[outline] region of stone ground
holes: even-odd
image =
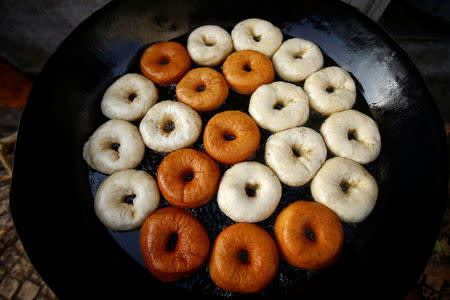
[[[37,76],[44,63],[62,40],[77,24],[91,13],[110,0],[101,0],[58,1],[50,0],[37,1],[27,0],[19,1],[11,0],[0,1],[0,54],[20,70],[33,78]],[[441,112],[442,117],[446,125],[450,123],[450,73],[450,25],[444,21],[433,16],[432,10],[426,14],[409,5],[412,1],[392,0],[379,22],[400,44],[406,51],[422,73]],[[58,299],[40,277],[30,262],[17,235],[9,213],[9,182],[2,182],[0,186],[0,299]],[[435,248],[423,273],[418,280],[410,299],[450,299],[450,249],[449,245],[450,233],[450,200],[449,200]],[[14,132],[17,127],[21,114],[21,109],[7,109],[0,107],[0,138]],[[0,177],[6,175],[5,169],[0,165]],[[8,155],[12,162],[13,152]],[[450,142],[447,138],[447,145],[449,150]],[[447,128],[450,133],[450,124]],[[34,38],[39,35],[39,39]]]
[[[9,182],[4,182],[0,184],[0,299],[6,299],[29,300],[33,299],[40,300],[53,300],[57,298],[41,278],[30,262],[20,240],[19,240],[12,221],[9,210]],[[0,169],[0,177],[7,174],[4,169]],[[13,157],[10,154],[10,159]]]

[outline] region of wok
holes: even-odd
[[[350,72],[356,83],[358,91],[357,108],[372,117],[378,124],[382,138],[382,151],[378,159],[367,167],[377,180],[379,187],[379,196],[374,210],[366,220],[357,225],[345,224],[345,245],[340,259],[332,267],[319,271],[308,271],[291,268],[282,261],[279,275],[270,286],[256,296],[294,296],[308,298],[327,296],[399,298],[407,293],[423,270],[432,251],[444,211],[448,177],[443,125],[426,83],[407,55],[392,38],[375,23],[352,7],[339,2],[300,1],[285,3],[278,1],[239,2],[179,1],[148,1],[135,0],[110,3],[87,19],[63,42],[47,63],[34,85],[23,113],[16,146],[10,198],[11,213],[19,236],[30,259],[45,281],[61,299],[114,298],[138,299],[157,296],[240,297],[216,288],[208,277],[206,266],[190,279],[175,284],[163,283],[157,280],[143,267],[136,239],[138,231],[121,234],[106,229],[96,217],[93,208],[93,195],[104,176],[88,168],[82,158],[82,145],[98,126],[107,120],[100,112],[100,101],[107,87],[119,77],[127,72],[137,72],[140,55],[151,43],[167,40],[185,42],[188,33],[200,25],[215,24],[230,30],[237,22],[250,17],[257,17],[271,21],[281,29],[285,38],[300,37],[315,42],[325,54],[325,65],[338,65]],[[297,190],[283,186],[283,200],[280,208],[302,196],[311,201],[308,185]],[[219,225],[204,220],[211,236],[231,222],[219,217]],[[231,98],[222,109],[231,108],[246,110],[245,105],[233,105],[243,97],[231,92]],[[140,167],[156,175],[151,153],[147,150],[147,158]],[[173,87],[159,89],[161,97],[173,97]],[[321,121],[320,116],[314,114],[309,125],[317,130]],[[262,224],[269,232],[274,218]],[[260,150],[253,159],[261,160]],[[262,131],[263,141],[270,133]],[[194,146],[201,149],[201,140]],[[202,115],[204,122],[211,116]]]

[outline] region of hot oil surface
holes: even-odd
[[[311,271],[299,269],[290,265],[280,257],[279,273],[269,286],[256,295],[286,294],[294,290],[302,289],[309,285],[314,285],[333,272],[334,265],[324,270],[316,271]],[[210,202],[198,208],[187,210],[199,218],[206,230],[210,239],[211,245],[221,231],[235,222],[222,213],[217,204],[215,196]],[[219,288],[211,281],[206,262],[201,269],[187,278],[171,284],[193,292],[199,292],[208,296],[223,296],[228,297],[237,295]],[[273,237],[274,226],[276,218],[281,210],[293,202],[299,200],[313,201],[310,189],[310,182],[303,186],[294,188],[282,184],[282,197],[276,210],[269,218],[256,224],[263,228]],[[241,95],[230,89],[228,97],[220,108],[212,112],[200,113],[202,121],[202,131],[201,135],[192,148],[205,152],[202,137],[204,129],[209,119],[217,113],[228,110],[238,110],[248,114],[248,107],[250,95]],[[140,230],[125,232],[118,232],[107,229],[109,233],[124,250],[140,264],[145,267],[140,250],[139,239]],[[147,148],[144,159],[137,168],[148,172],[156,179],[158,166],[167,154],[159,153]],[[261,141],[256,153],[248,160],[257,161],[264,164],[264,153],[266,140],[272,133],[260,127]],[[354,109],[370,115],[369,108],[361,92],[361,86],[356,78],[352,76],[357,88],[357,97]],[[94,197],[100,184],[108,177],[90,168],[89,179],[92,193]],[[165,100],[177,100],[175,90],[176,86],[174,84],[167,87],[157,86],[159,93],[158,102]],[[302,126],[311,128],[319,132],[322,122],[327,118],[311,110],[309,120]],[[346,245],[350,244],[358,232],[358,225],[343,223],[344,233],[344,253]],[[377,160],[364,166],[377,180]],[[139,64],[139,55],[130,64],[129,72],[140,73]],[[339,66],[329,57],[324,52],[324,67]],[[188,33],[172,40],[187,46]],[[162,197],[158,208],[166,207],[171,205]],[[230,166],[218,163],[222,175]],[[213,68],[222,73],[222,66]],[[293,37],[284,35],[283,41]],[[283,81],[277,75],[274,81]],[[303,82],[295,84],[303,88]],[[225,28],[229,33],[233,28]],[[327,159],[333,157],[329,152]],[[192,68],[201,67],[193,64]],[[147,48],[144,46],[141,53]],[[139,126],[139,121],[134,124]]]

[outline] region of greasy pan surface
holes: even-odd
[[[60,298],[110,297],[145,298],[162,295],[186,296],[190,293],[202,296],[233,297],[237,295],[219,290],[209,280],[206,266],[190,280],[174,284],[161,283],[144,269],[133,237],[137,232],[121,235],[108,231],[96,217],[93,208],[93,194],[104,176],[89,169],[82,159],[82,146],[95,129],[106,120],[100,113],[101,97],[108,86],[124,73],[136,71],[139,57],[150,43],[172,39],[185,43],[187,33],[201,25],[216,24],[230,30],[237,22],[250,17],[265,18],[281,28],[285,38],[300,37],[317,43],[326,56],[325,65],[338,65],[348,70],[356,81],[358,90],[357,108],[377,120],[382,138],[382,151],[378,159],[368,167],[379,183],[379,196],[375,209],[365,221],[357,225],[344,224],[346,235],[344,250],[338,262],[326,270],[311,272],[291,268],[281,261],[280,274],[268,288],[258,295],[266,296],[287,295],[310,297],[337,295],[367,297],[378,293],[386,298],[402,296],[418,277],[431,253],[443,214],[445,202],[447,175],[443,126],[438,111],[420,74],[401,48],[378,26],[352,8],[341,3],[318,3],[307,1],[283,5],[279,1],[247,5],[229,2],[213,5],[207,1],[178,1],[155,3],[137,0],[111,3],[84,22],[71,34],[50,59],[35,83],[21,121],[15,155],[15,163],[10,200],[11,210],[17,230],[27,252],[36,268]],[[298,189],[283,187],[284,206],[300,197],[310,200],[309,186]],[[205,225],[211,237],[232,223],[218,213],[218,224],[208,221]],[[155,175],[153,155],[147,150],[146,159],[140,167]],[[246,109],[246,105],[237,105],[240,96],[232,93],[224,108]],[[316,129],[320,126],[320,117],[314,116],[307,125]],[[175,93],[170,88],[160,90],[160,96],[169,97]],[[261,225],[270,232],[271,225],[269,220]],[[261,161],[261,148],[253,159]],[[203,209],[211,216],[214,206]],[[267,138],[268,132],[262,131],[262,136]],[[210,116],[204,114],[204,123]],[[202,148],[200,140],[195,147]]]

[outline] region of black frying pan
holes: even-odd
[[[108,86],[121,75],[138,69],[139,58],[145,48],[153,42],[172,39],[184,43],[188,33],[200,25],[217,24],[229,30],[238,22],[251,16],[266,19],[280,27],[285,37],[300,37],[318,43],[326,58],[325,65],[338,65],[349,71],[357,83],[358,93],[356,108],[368,114],[378,122],[382,139],[382,151],[378,159],[367,167],[379,183],[379,196],[375,209],[365,221],[356,225],[343,224],[346,236],[344,250],[338,262],[330,268],[314,272],[292,268],[282,261],[279,275],[272,284],[256,296],[296,296],[301,297],[338,296],[366,298],[377,295],[386,298],[400,298],[413,285],[422,271],[433,248],[445,207],[447,173],[443,125],[425,82],[405,52],[375,23],[352,8],[339,2],[327,3],[315,1],[284,3],[276,1],[254,3],[193,1],[167,1],[153,2],[136,0],[110,3],[81,24],[64,42],[50,59],[34,85],[22,117],[16,149],[10,200],[11,211],[18,233],[31,260],[44,279],[61,299],[108,298],[150,298],[163,293],[164,297],[193,295],[202,296],[235,297],[239,295],[222,291],[212,284],[205,267],[189,279],[173,284],[160,283],[143,267],[135,239],[138,232],[120,234],[109,231],[96,218],[93,208],[93,194],[104,176],[89,169],[82,159],[82,146],[95,129],[106,120],[100,113],[101,97]],[[279,210],[291,201],[301,198],[311,200],[308,186],[295,190],[284,187]],[[212,239],[219,229],[232,223],[219,216],[219,226],[204,219]],[[230,108],[246,110],[246,106],[236,104],[242,97],[233,93],[221,111]],[[139,167],[155,175],[151,160],[152,154],[149,150],[146,159]],[[317,129],[321,122],[320,116],[312,114],[309,126]],[[159,90],[164,97],[173,97],[173,88]],[[274,217],[260,225],[270,232]],[[197,216],[207,216],[199,209]],[[201,140],[194,146],[201,149]],[[261,160],[259,153],[252,159]],[[205,210],[215,212],[213,206]],[[262,131],[266,139],[269,133]]]

